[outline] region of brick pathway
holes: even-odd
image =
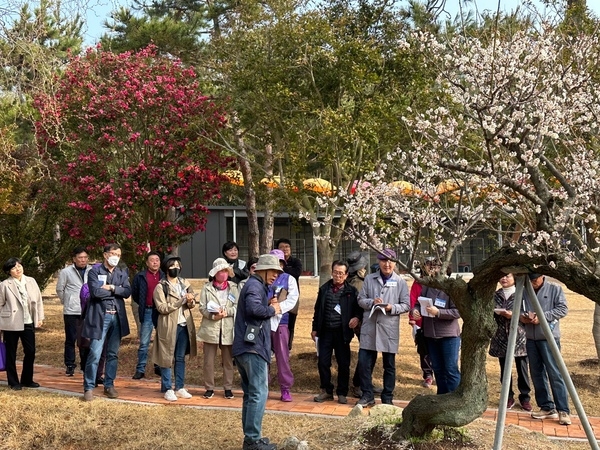
[[[225,399],[221,390],[215,392],[215,396],[209,400],[202,397],[204,389],[198,386],[186,386],[194,398],[187,400],[180,399],[175,402],[165,401],[160,391],[160,380],[156,377],[134,381],[129,377],[118,377],[115,384],[120,400],[125,401],[173,406],[187,406],[201,408],[217,408],[241,410],[242,402],[242,390],[234,390],[235,399]],[[317,403],[313,401],[314,394],[302,394],[294,393],[292,402],[280,402],[278,392],[270,392],[266,408],[270,412],[281,413],[327,415],[341,417],[348,415],[357,400],[349,397],[347,406],[334,402]],[[505,425],[515,424],[533,431],[537,431],[554,438],[577,439],[587,440],[584,430],[577,416],[572,415],[572,425],[568,426],[559,425],[557,420],[533,420],[530,414],[519,409],[516,405],[514,410],[508,410]],[[65,377],[63,368],[36,365],[34,379],[41,384],[42,389],[69,395],[82,395],[82,374],[78,373],[73,377]],[[596,437],[600,440],[600,418],[588,417]],[[497,421],[498,410],[488,409],[481,418]],[[98,399],[105,399],[101,385],[94,392]],[[0,372],[0,382],[6,386],[6,372]],[[395,401],[396,406],[406,407],[407,401]]]

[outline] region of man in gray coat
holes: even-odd
[[[534,386],[536,402],[541,410],[532,412],[531,416],[535,419],[559,419],[559,425],[571,425],[567,388],[557,363],[553,355],[540,325],[540,320],[534,312],[534,308],[525,291],[523,299],[524,310],[520,318],[525,327],[527,341],[526,345],[532,382]],[[560,327],[559,320],[566,316],[568,312],[566,298],[561,286],[547,281],[543,275],[536,273],[530,273],[529,278],[553,335],[555,342],[560,350]]]
[[[382,353],[384,371],[383,378],[384,387],[380,397],[383,404],[392,404],[396,376],[395,359],[399,344],[399,315],[408,312],[410,308],[409,290],[406,282],[394,271],[396,254],[392,249],[384,249],[377,257],[379,265],[379,271],[366,277],[358,299],[359,306],[364,309],[359,352],[360,377],[362,396],[357,404],[364,406],[371,406],[375,404],[372,380],[372,374],[378,352]]]
[[[75,361],[75,347],[77,339],[78,331],[81,327],[81,309],[80,292],[83,284],[87,282],[87,275],[92,266],[88,262],[88,254],[84,246],[78,246],[72,252],[72,260],[73,264],[66,267],[60,271],[56,287],[56,292],[63,306],[64,329],[65,333],[64,354],[64,361],[66,368],[66,375],[70,377],[74,376],[76,366]],[[79,352],[81,363],[81,369],[85,370],[85,361],[80,347]]]

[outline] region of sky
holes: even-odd
[[[102,34],[106,32],[103,24],[108,18],[111,12],[119,8],[119,6],[127,6],[131,4],[131,0],[89,0],[86,17],[85,45],[90,46],[95,44]],[[508,12],[525,3],[528,0],[475,0],[472,4],[476,4],[479,11],[490,10],[494,11],[498,9],[498,1],[502,11]],[[458,0],[446,0],[446,8],[453,18],[458,11]],[[600,1],[596,0],[587,0],[588,7],[598,15],[600,15]],[[534,4],[540,5],[539,1],[533,0]],[[543,12],[543,7],[539,10]]]

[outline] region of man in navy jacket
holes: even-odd
[[[84,376],[84,401],[92,401],[98,364],[105,340],[107,341],[107,350],[104,389],[104,395],[110,398],[117,398],[118,394],[114,387],[114,381],[117,371],[117,356],[122,336],[127,336],[130,332],[124,300],[132,294],[127,271],[118,267],[121,255],[121,247],[115,243],[104,246],[102,265],[92,268],[88,274],[88,284],[91,296],[86,309],[82,332],[82,337],[90,339],[90,352],[86,364]]]
[[[256,268],[255,273],[248,278],[240,294],[235,321],[233,356],[240,374],[242,387],[244,394],[243,398],[242,421],[244,436],[243,450],[275,450],[277,445],[270,444],[268,439],[261,437],[262,421],[268,395],[268,365],[271,359],[271,342],[270,317],[282,313],[276,297],[269,299],[268,288],[282,271],[278,259],[275,255],[260,255]],[[247,326],[255,326],[255,339],[251,343],[247,337]]]

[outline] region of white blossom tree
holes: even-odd
[[[454,252],[470,233],[483,228],[496,231],[506,244],[474,270],[474,276],[469,282],[461,279],[425,279],[425,283],[442,288],[455,300],[464,321],[462,339],[462,383],[453,394],[416,397],[405,410],[398,436],[427,434],[437,425],[462,426],[480,416],[487,406],[486,352],[492,331],[492,296],[503,267],[523,266],[559,279],[571,289],[597,302],[600,297],[600,234],[599,219],[600,158],[597,139],[600,102],[597,79],[600,48],[596,34],[570,33],[542,24],[536,29],[529,28],[511,32],[482,34],[476,37],[456,36],[445,39],[421,32],[408,42],[423,52],[428,65],[440,74],[431,90],[437,95],[438,107],[403,117],[413,136],[412,149],[401,148],[389,155],[385,164],[367,178],[367,187],[346,198],[346,214],[352,224],[349,234],[371,248],[396,247],[418,257],[424,251],[437,255],[443,262],[443,274]],[[401,178],[409,184],[390,183]]]

